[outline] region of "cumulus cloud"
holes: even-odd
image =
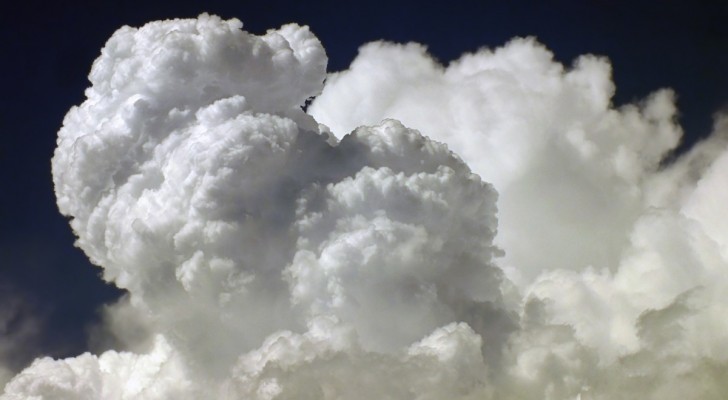
[[[437,140],[448,144],[484,181],[492,183],[499,193],[499,231],[497,242],[507,251],[502,265],[512,271],[514,280],[525,286],[545,270],[565,269],[578,271],[589,265],[599,269],[617,267],[621,249],[627,244],[627,233],[642,209],[642,185],[668,152],[677,146],[681,131],[674,121],[676,112],[671,91],[656,92],[639,105],[627,105],[615,110],[610,101],[615,89],[611,79],[611,68],[607,60],[590,55],[579,57],[570,69],[553,60],[553,55],[533,38],[514,40],[500,48],[465,55],[445,68],[433,60],[419,44],[400,45],[380,42],[365,45],[349,70],[331,75],[323,92],[310,107],[310,114],[337,134],[345,134],[357,126],[376,123],[383,118],[395,118]]]
[[[725,117],[719,116],[712,136],[670,163],[666,163],[683,135],[676,121],[674,94],[668,90],[656,91],[641,102],[615,107],[610,100],[614,92],[608,60],[588,55],[580,57],[568,68],[553,60],[553,55],[533,38],[515,39],[498,49],[467,54],[445,67],[434,61],[419,44],[401,45],[381,42],[364,45],[348,71],[332,74],[323,92],[310,107],[310,114],[339,134],[385,117],[395,118],[437,140],[446,142],[471,168],[498,191],[498,233],[494,243],[505,251],[498,264],[518,290],[520,328],[510,336],[503,373],[505,393],[521,398],[572,398],[579,395],[595,398],[678,398],[690,393],[689,397],[720,398],[725,392],[720,383],[727,373],[723,350],[727,331],[718,316],[725,304],[722,272],[726,265],[724,228],[726,133]]]
[[[480,50],[442,67],[418,44],[366,44],[349,70],[326,76],[326,52],[308,28],[290,24],[259,37],[243,31],[241,22],[203,15],[196,19],[154,22],[139,28],[124,27],[113,35],[92,67],[86,101],[67,113],[52,164],[59,210],[70,218],[78,246],[103,270],[104,278],[129,292],[122,302],[106,309],[105,325],[95,331],[101,355],[85,354],[64,360],[38,359],[9,382],[1,399],[166,399],[170,398],[273,399],[489,399],[723,398],[726,391],[728,327],[725,323],[728,255],[726,119],[718,118],[713,136],[670,163],[665,161],[681,140],[673,94],[662,89],[639,103],[615,107],[608,60],[586,55],[565,68],[535,39],[516,39],[496,50]],[[303,104],[318,95],[305,114]]]

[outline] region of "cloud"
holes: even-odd
[[[0,283],[0,387],[5,385],[14,375],[28,365],[37,354],[37,349],[41,343],[40,333],[43,327],[43,314],[36,305],[31,297],[21,290],[6,283]]]
[[[718,115],[713,135],[670,163],[666,162],[678,145],[682,132],[677,123],[673,92],[660,89],[639,103],[615,107],[610,100],[614,92],[608,60],[588,55],[580,57],[568,68],[553,60],[552,54],[532,38],[516,39],[495,50],[484,49],[443,66],[434,61],[421,45],[378,42],[363,46],[349,70],[333,74],[308,111],[337,134],[386,118],[395,118],[450,146],[471,168],[498,191],[498,233],[494,242],[506,253],[497,263],[517,288],[521,328],[510,335],[500,394],[520,398],[572,398],[580,394],[594,398],[678,398],[686,393],[703,398],[719,398],[726,392],[720,382],[728,372],[723,347],[726,330],[715,313],[723,311],[725,278],[718,273],[726,264],[723,203],[725,183],[726,132],[725,117]],[[604,379],[620,389],[606,389]]]
[[[134,352],[145,352],[152,348],[155,340],[155,328],[149,314],[144,312],[132,304],[130,296],[126,294],[113,303],[101,307],[100,314],[100,321],[88,327],[88,347],[94,353],[101,353],[108,350],[120,350]]]
[[[104,278],[130,294],[106,311],[106,323],[95,331],[100,355],[85,354],[64,360],[38,359],[9,382],[1,399],[164,399],[168,398],[335,399],[381,398],[410,399],[724,398],[728,331],[724,323],[728,237],[723,206],[726,200],[726,119],[718,118],[713,136],[671,162],[665,161],[681,140],[673,93],[662,89],[639,103],[615,107],[608,60],[583,55],[569,69],[554,60],[550,52],[533,39],[515,39],[497,50],[479,50],[444,67],[433,60],[421,45],[366,44],[349,70],[326,77],[324,48],[307,28],[291,24],[259,37],[243,32],[241,22],[203,15],[196,19],[154,22],[137,29],[124,26],[111,37],[91,70],[87,100],[67,113],[52,164],[58,205],[78,237],[77,245],[104,271]],[[317,95],[306,115],[300,107]],[[123,328],[131,320],[142,334]]]
[[[543,271],[558,269],[580,270],[589,265],[599,269],[616,267],[630,228],[643,209],[643,183],[658,167],[660,162],[678,143],[681,131],[675,122],[676,111],[672,92],[665,90],[656,92],[640,104],[614,108],[610,101],[615,89],[611,79],[611,67],[606,59],[588,55],[578,58],[570,69],[553,60],[553,55],[533,38],[514,39],[501,48],[468,53],[445,68],[433,60],[420,45],[377,42],[364,45],[349,70],[331,75],[323,92],[310,107],[310,114],[340,136],[359,126],[376,123],[383,118],[395,118],[437,140],[448,144],[484,181],[492,183],[499,193],[499,231],[497,243],[507,251],[502,265],[512,271],[514,280],[523,285],[530,283]],[[571,246],[563,246],[566,237]]]

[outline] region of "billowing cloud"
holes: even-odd
[[[115,349],[62,360],[39,359],[9,382],[1,399],[183,399],[187,398],[254,399],[494,399],[723,398],[726,392],[728,327],[725,323],[728,256],[726,123],[719,118],[713,136],[670,163],[664,161],[681,139],[672,92],[658,91],[639,104],[615,108],[608,60],[585,55],[567,69],[533,39],[516,39],[501,48],[466,55],[445,68],[432,59],[422,46],[375,43],[364,46],[349,70],[326,77],[324,48],[307,28],[290,24],[260,37],[244,32],[240,22],[204,15],[197,19],[165,21],[116,31],[94,64],[86,101],[67,113],[53,160],[53,174],[60,211],[69,217],[80,248],[103,270],[104,278],[129,292],[122,302],[106,309],[106,325],[96,331],[98,347]],[[317,95],[306,115],[300,107]],[[141,332],[125,329],[127,319]]]
[[[614,91],[607,59],[582,55],[569,69],[554,61],[551,53],[533,39],[515,39],[503,47],[466,55],[445,67],[434,61],[422,46],[375,42],[364,46],[349,70],[331,75],[323,92],[309,108],[311,114],[338,134],[386,118],[395,118],[450,146],[477,173],[498,191],[498,234],[494,242],[505,251],[498,264],[519,292],[520,329],[510,337],[503,387],[520,388],[510,393],[519,398],[572,398],[580,394],[592,398],[678,398],[682,396],[719,399],[725,392],[719,383],[728,373],[724,351],[728,330],[719,317],[728,299],[724,296],[726,257],[724,189],[728,179],[723,159],[727,156],[725,117],[718,117],[713,135],[671,163],[664,163],[681,140],[672,91],[658,90],[639,103],[615,108],[610,101]]]
[[[445,68],[434,61],[420,45],[410,44],[372,43],[362,47],[350,70],[331,75],[323,92],[310,107],[311,115],[338,134],[345,134],[357,126],[376,123],[383,118],[395,118],[437,140],[448,144],[484,181],[492,183],[499,193],[499,233],[497,241],[506,251],[502,266],[510,269],[518,283],[527,284],[545,270],[565,269],[578,270],[590,266],[615,270],[630,228],[643,209],[643,185],[667,153],[677,145],[682,130],[674,122],[676,112],[671,91],[659,91],[640,104],[614,109],[610,101],[615,89],[611,79],[611,69],[608,61],[591,55],[579,57],[570,69],[553,60],[552,53],[531,38],[513,40],[504,47],[465,55]]]

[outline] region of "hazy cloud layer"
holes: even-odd
[[[727,120],[718,117],[714,135],[668,165],[663,162],[681,139],[672,92],[658,91],[639,104],[614,108],[609,62],[585,55],[567,69],[534,39],[516,39],[501,48],[466,55],[446,67],[436,64],[421,45],[367,44],[349,70],[326,77],[324,48],[305,26],[288,25],[259,37],[241,31],[241,22],[203,15],[197,19],[156,22],[115,32],[94,64],[86,101],[67,113],[52,164],[59,210],[70,217],[80,246],[109,280],[130,293],[105,311],[104,324],[93,331],[94,346],[107,352],[61,360],[39,359],[9,382],[1,399],[374,399],[632,399],[724,398],[728,379],[728,313]],[[306,114],[300,109],[308,98],[319,95]]]
[[[0,283],[0,386],[4,386],[10,379],[38,354],[38,349],[41,344],[41,331],[43,327],[43,314],[27,294],[6,283]]]

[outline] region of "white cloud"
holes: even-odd
[[[340,135],[358,125],[375,123],[382,118],[395,118],[449,145],[471,168],[498,191],[498,232],[495,241],[506,253],[497,263],[522,293],[520,329],[511,334],[498,394],[523,398],[570,398],[580,394],[594,398],[679,398],[691,390],[690,397],[719,398],[726,392],[720,383],[727,373],[724,348],[728,331],[717,315],[723,311],[725,278],[717,272],[725,268],[725,169],[726,139],[725,119],[719,116],[712,136],[667,166],[660,165],[680,141],[681,130],[675,121],[676,110],[672,92],[662,89],[636,105],[612,106],[613,89],[607,60],[583,55],[569,69],[554,61],[549,51],[532,39],[516,39],[500,48],[467,55],[445,67],[436,64],[420,45],[366,44],[348,71],[334,74],[309,110],[316,119]],[[605,379],[619,389],[603,387]],[[634,365],[635,370],[622,370],[625,365]],[[674,390],[677,384],[690,389]]]
[[[659,91],[638,106],[628,105],[616,110],[610,103],[614,90],[607,60],[589,55],[580,57],[570,69],[553,60],[552,54],[532,38],[513,40],[501,48],[464,55],[446,68],[439,65],[418,45],[399,45],[381,42],[364,45],[349,70],[331,75],[323,92],[310,107],[310,113],[339,136],[359,126],[378,123],[382,118],[395,118],[436,140],[446,143],[485,181],[493,183],[499,194],[499,232],[497,243],[507,251],[502,265],[513,271],[515,280],[525,286],[544,270],[564,269],[579,270],[590,264],[596,268],[614,268],[627,241],[628,231],[642,210],[643,183],[665,155],[677,145],[681,131],[674,121],[676,112],[671,91]],[[567,236],[570,246],[562,245]]]
[[[60,210],[70,217],[80,246],[111,282],[129,291],[129,297],[106,311],[106,325],[98,330],[99,347],[119,346],[98,356],[86,354],[64,360],[40,359],[9,382],[1,399],[323,398],[496,399],[723,398],[726,391],[728,326],[722,322],[726,311],[728,240],[723,206],[726,202],[726,120],[718,119],[714,136],[667,166],[659,165],[681,138],[671,91],[657,91],[638,105],[613,106],[609,63],[604,59],[584,55],[567,69],[534,39],[516,39],[496,50],[482,50],[442,67],[420,45],[366,44],[350,70],[330,76],[324,87],[326,53],[307,28],[289,25],[260,37],[243,32],[239,22],[203,15],[195,20],[166,21],[116,31],[93,66],[86,102],[67,113],[52,165]],[[140,336],[123,328],[127,320],[144,329]],[[299,107],[323,90],[305,115]]]
[[[3,398],[8,400],[33,399],[155,399],[188,398],[194,388],[184,375],[184,367],[171,348],[162,337],[158,337],[154,347],[150,353],[142,355],[109,351],[97,357],[88,353],[64,360],[54,360],[50,358],[36,359],[32,365],[18,375],[6,386]]]

